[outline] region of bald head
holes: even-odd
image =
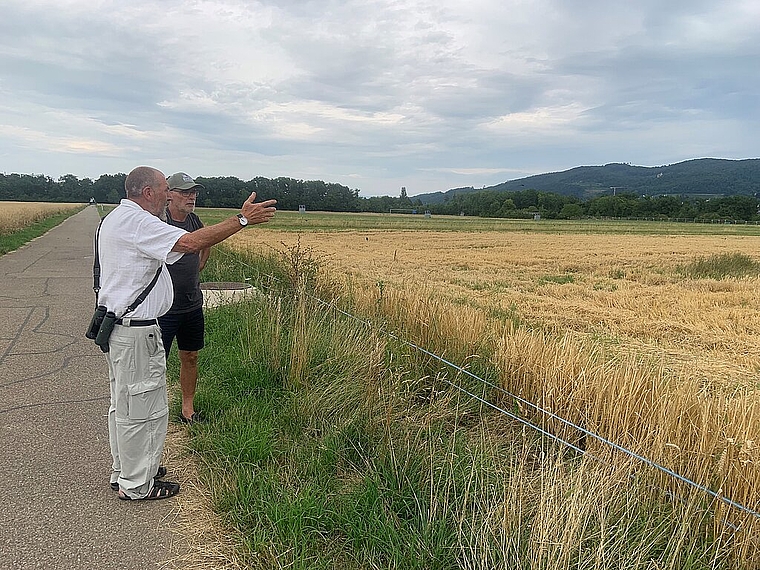
[[[155,168],[145,166],[141,166],[132,170],[127,177],[125,181],[125,185],[126,197],[132,199],[141,198],[143,189],[147,187],[153,187],[165,180],[163,173]]]
[[[126,199],[133,201],[145,210],[156,216],[164,219],[166,209],[168,201],[168,184],[164,175],[161,171],[151,167],[141,166],[132,170],[125,180]]]

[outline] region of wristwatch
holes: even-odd
[[[237,213],[237,217],[241,226],[244,227],[248,225],[248,219],[241,213]]]

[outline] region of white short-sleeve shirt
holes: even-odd
[[[147,297],[128,317],[136,319],[150,319],[157,318],[169,310],[173,301],[173,289],[171,278],[165,265],[175,263],[184,254],[170,251],[186,231],[166,223],[131,200],[123,199],[117,207],[103,219],[98,240],[101,271],[98,304],[104,305],[119,318],[127,308],[148,285],[161,266],[162,270],[157,282]]]

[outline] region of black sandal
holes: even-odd
[[[169,498],[179,493],[180,489],[179,483],[159,480],[155,480],[152,488],[146,496],[140,499],[133,499],[128,496],[123,494],[120,492],[118,496],[120,500],[156,500]]]
[[[180,412],[179,417],[180,422],[186,424],[191,425],[205,422],[205,417],[199,412],[197,411],[192,414],[190,418],[186,417]]]
[[[157,473],[154,477],[154,479],[160,479],[167,475],[167,470],[164,465],[160,465],[158,469]],[[113,482],[109,484],[113,491],[118,492],[119,490],[119,486],[118,482]]]

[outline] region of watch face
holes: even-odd
[[[246,217],[241,214],[238,214],[237,216],[241,225],[245,227],[248,223],[248,221]]]

